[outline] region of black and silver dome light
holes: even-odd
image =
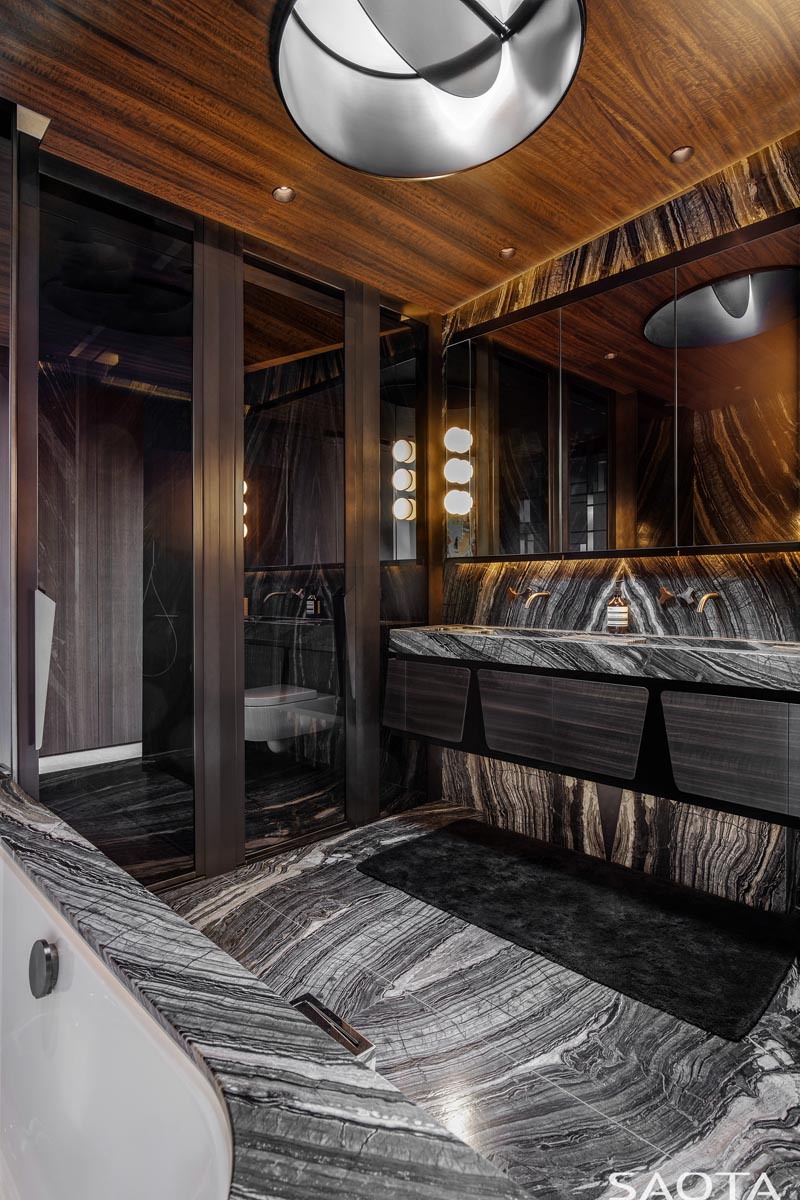
[[[584,43],[585,13],[583,0],[284,0],[278,7],[272,42],[273,71],[285,105],[298,127],[318,148],[341,163],[372,175],[409,179],[436,178],[471,168],[506,153],[542,125],[557,107],[575,78]]]
[[[697,348],[728,344],[756,336],[796,318],[799,308],[800,270],[794,267],[770,267],[718,279],[690,290],[663,305],[650,316],[644,327],[644,336],[654,345],[667,348]]]

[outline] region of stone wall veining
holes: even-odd
[[[573,849],[601,856],[638,870],[771,911],[785,911],[797,904],[798,838],[796,832],[763,820],[726,814],[628,790],[615,789],[526,766],[445,750],[443,756],[443,800],[477,807],[493,823]],[[534,561],[450,562],[445,565],[443,619],[448,624],[526,625],[530,627],[593,630],[605,629],[605,609],[620,572],[631,608],[631,628],[638,632],[800,641],[800,552],[773,552]],[[661,607],[657,599],[662,585],[677,594],[690,587],[698,593],[720,592],[720,602],[710,601],[702,614],[675,601]],[[552,593],[526,609],[520,601],[509,602],[508,587],[519,590],[529,584]]]

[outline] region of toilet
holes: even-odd
[[[266,743],[271,751],[278,753],[286,751],[293,740],[306,735],[320,733],[329,729],[336,723],[336,697],[291,684],[280,683],[245,690],[245,741]]]

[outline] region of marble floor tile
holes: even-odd
[[[547,1200],[568,1197],[596,1200],[607,1195],[609,1171],[629,1171],[646,1183],[656,1168],[675,1181],[686,1170],[771,1170],[771,1178],[788,1180],[785,1200],[800,1200],[800,971],[795,967],[751,1035],[736,1044],[715,1037],[359,873],[357,863],[374,852],[426,832],[463,812],[416,810],[240,869],[221,879],[184,885],[166,896],[170,903],[284,999],[310,991],[377,1045],[379,1072],[532,1195]]]

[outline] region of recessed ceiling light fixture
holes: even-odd
[[[275,188],[272,192],[273,199],[280,203],[291,203],[296,197],[296,191],[290,186],[282,185]]]
[[[515,247],[511,246],[503,247],[499,252],[499,254],[502,259],[509,260],[515,257],[517,252]]]
[[[607,360],[615,360],[618,356],[618,352],[613,351],[609,351],[604,354],[604,358]]]
[[[585,29],[585,0],[437,0],[423,4],[418,0],[278,0],[271,39],[273,72],[287,111],[309,140],[332,158],[355,169],[379,176],[409,179],[441,177],[479,165],[508,152],[543,124],[562,100],[576,75],[583,48]]]
[[[671,151],[668,157],[671,162],[677,164],[683,164],[693,157],[695,151],[694,146],[686,145],[678,147]]]

